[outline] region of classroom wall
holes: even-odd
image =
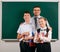
[[[2,32],[2,27],[1,29],[2,25],[2,14],[1,16],[2,12],[1,6],[2,7],[1,5],[3,4],[0,2],[0,52],[19,52],[19,42],[5,42],[1,40]],[[60,52],[60,33],[59,34],[59,40],[55,42],[53,42],[51,43],[52,51],[53,52]],[[59,4],[59,10],[60,8],[60,2]],[[59,21],[60,23],[60,19],[59,17]],[[59,27],[59,31],[60,31],[60,27]],[[60,24],[58,25],[60,26]],[[59,11],[60,13],[60,10]],[[60,15],[59,16],[60,18]]]

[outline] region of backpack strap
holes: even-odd
[[[41,28],[37,29],[37,32],[40,33],[40,29]]]

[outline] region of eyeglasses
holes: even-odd
[[[36,11],[41,11],[39,10],[33,10]]]

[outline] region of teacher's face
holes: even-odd
[[[33,9],[34,16],[39,16],[41,12],[40,8],[37,7]]]
[[[24,16],[24,20],[28,22],[29,20],[30,22],[30,17],[31,17],[29,13],[25,13]]]

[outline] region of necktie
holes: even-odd
[[[37,28],[37,17],[34,18],[35,22],[35,28]]]

